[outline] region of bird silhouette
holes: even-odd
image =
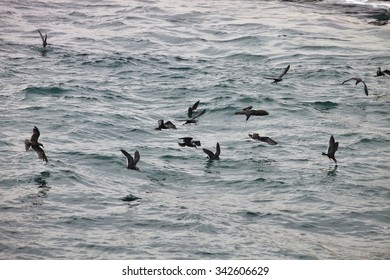
[[[127,168],[130,169],[139,171],[139,168],[135,166],[138,162],[140,158],[140,155],[138,151],[135,151],[134,158],[126,151],[122,149],[121,148],[121,152],[126,156],[127,160]]]
[[[322,152],[322,155],[325,155],[329,157],[327,158],[334,160],[334,161],[337,165],[337,161],[335,157],[335,154],[338,149],[339,145],[339,142],[335,142],[333,135],[331,135],[329,142],[328,152],[326,153]]]
[[[187,114],[189,118],[192,118],[192,116],[194,112],[197,108],[199,104],[200,100],[196,101],[198,102],[195,102],[192,106],[188,108],[188,110]]]
[[[378,67],[378,71],[377,69],[376,75],[377,77],[380,76],[385,76],[385,74],[390,75],[390,70],[383,70],[382,72],[381,67]]]
[[[265,77],[265,79],[268,79],[275,80],[271,83],[277,83],[282,81],[282,77],[287,73],[290,68],[290,65],[288,65],[285,69],[283,73],[278,77],[277,78],[269,77]]]
[[[255,140],[259,140],[259,141],[268,143],[270,145],[277,145],[278,143],[272,139],[268,137],[263,137],[261,136],[257,133],[252,133],[248,135],[250,136],[250,137]]]
[[[197,146],[201,146],[201,142],[196,140],[196,141],[191,140],[194,138],[190,137],[183,137],[178,139],[182,139],[183,141],[182,143],[178,143],[179,145],[179,146],[183,147],[187,146],[189,147],[193,147],[197,148]]]
[[[44,48],[46,48],[47,42],[47,32],[44,37],[39,29],[38,30],[38,31],[42,40],[43,49]]]
[[[40,132],[36,126],[34,126],[33,131],[33,133],[30,140],[26,139],[25,140],[25,147],[26,151],[28,151],[30,147],[38,154],[39,159],[44,160],[42,161],[48,162],[48,160],[43,149],[40,147],[44,145],[38,142],[39,135],[40,137]]]
[[[206,110],[203,110],[201,111],[196,115],[188,119],[183,119],[178,121],[185,121],[185,123],[183,125],[192,123],[197,124],[197,122],[196,118],[200,117],[201,116],[205,113]]]
[[[240,111],[233,113],[236,115],[246,115],[246,120],[247,122],[251,115],[255,116],[264,116],[270,114],[267,111],[263,110],[254,110],[252,106],[250,106],[245,108],[244,108]]]
[[[155,128],[155,130],[170,129],[176,129],[176,126],[170,121],[164,122],[163,120],[159,120],[158,123],[158,127]]]
[[[368,96],[368,89],[366,84],[362,79],[357,77],[352,77],[354,78],[351,78],[342,82],[342,84],[343,84],[351,80],[355,80],[356,81],[355,85],[359,84],[360,82],[363,83],[364,87],[364,91],[367,96]]]
[[[220,150],[220,145],[217,141],[216,148],[216,152],[214,153],[211,151],[207,149],[203,148],[203,151],[207,154],[209,159],[212,160],[219,160]]]

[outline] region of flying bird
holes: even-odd
[[[236,115],[246,115],[246,120],[247,122],[251,115],[255,116],[262,116],[270,114],[267,111],[263,110],[254,110],[252,106],[250,106],[245,108],[244,108],[240,111],[233,113]]]
[[[333,135],[331,135],[329,142],[328,152],[326,153],[322,152],[322,155],[325,155],[329,157],[327,158],[334,160],[337,166],[337,161],[335,157],[335,153],[338,149],[339,145],[339,142],[335,142]]]
[[[201,146],[201,142],[196,140],[196,141],[191,140],[194,138],[188,137],[184,137],[182,138],[178,138],[184,141],[181,143],[179,143],[178,142],[179,146],[183,147],[187,146],[189,147],[193,147],[197,148],[197,146]]]
[[[198,101],[194,103],[191,107],[188,108],[188,112],[187,114],[189,118],[191,118],[194,112],[197,108],[199,104],[200,100],[198,100]]]
[[[47,42],[47,32],[44,37],[39,29],[38,30],[38,31],[42,40],[43,49],[44,48],[46,48]]]
[[[282,77],[287,73],[290,68],[290,65],[288,65],[285,69],[283,73],[277,78],[269,77],[265,77],[265,79],[268,79],[275,80],[271,83],[277,83],[282,81]]]
[[[219,160],[220,150],[220,146],[218,142],[217,141],[216,148],[216,152],[214,153],[211,151],[207,149],[203,148],[203,151],[207,154],[209,159],[212,160]]]
[[[250,137],[255,140],[259,140],[259,141],[268,143],[270,145],[277,145],[278,143],[272,139],[268,137],[263,137],[261,136],[257,133],[252,133],[248,135],[250,136]]]
[[[367,96],[368,96],[368,90],[367,86],[364,81],[360,78],[356,77],[352,77],[354,78],[351,78],[342,82],[342,84],[343,84],[351,80],[355,80],[356,81],[355,85],[359,84],[360,82],[363,83],[364,87],[364,91]]]
[[[48,162],[48,160],[43,149],[40,147],[44,145],[38,142],[39,135],[40,137],[40,132],[36,126],[34,126],[33,131],[33,133],[30,140],[26,139],[25,140],[25,147],[26,151],[28,151],[30,147],[38,154],[39,159],[44,160],[42,161]]]
[[[126,151],[122,149],[121,148],[121,152],[126,156],[127,160],[127,168],[130,169],[139,171],[139,168],[135,166],[138,162],[140,158],[140,155],[138,151],[135,151],[134,158]]]
[[[385,74],[390,75],[390,70],[383,70],[382,72],[381,67],[378,67],[378,71],[377,69],[376,75],[377,77],[380,76],[385,76]]]
[[[201,111],[196,115],[188,119],[180,120],[178,121],[184,121],[186,122],[182,125],[193,123],[197,124],[197,122],[196,118],[197,118],[204,114],[206,110],[203,110]]]
[[[159,120],[158,123],[158,127],[155,128],[155,130],[170,129],[176,129],[176,126],[170,121],[164,122],[163,120]]]

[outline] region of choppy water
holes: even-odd
[[[341,1],[92,1],[41,1],[2,0],[0,4],[0,236],[0,258],[5,259],[271,259],[390,259],[390,253],[390,126],[390,77],[375,77],[377,67],[390,68],[390,25],[376,26],[368,22],[386,19],[389,2],[359,1],[348,3]],[[33,151],[24,151],[24,139],[31,137],[33,125],[39,128],[49,163],[44,165]],[[200,140],[203,148],[214,150],[217,142],[221,145],[221,159],[210,163],[201,149],[178,147],[178,138],[188,136]],[[196,125],[182,125],[188,107],[199,99],[199,109],[207,109]],[[336,155],[339,167],[322,155],[332,134],[341,145]],[[139,172],[126,169],[126,159],[119,150],[140,151]],[[269,116],[245,118],[234,114],[238,109],[251,106],[269,111]],[[252,131],[271,137],[279,143],[274,147],[247,137]],[[369,97],[365,96],[362,85],[340,83],[353,76],[362,76],[369,89]],[[170,120],[178,126],[177,130],[154,131],[159,119]],[[289,63],[292,67],[281,83],[273,84],[263,77],[280,74]],[[48,48],[43,50],[37,28],[48,34]]]

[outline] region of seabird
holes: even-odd
[[[138,151],[135,151],[134,158],[126,151],[122,149],[121,148],[121,152],[126,156],[127,160],[127,168],[139,171],[139,169],[136,165],[140,158],[140,155]]]
[[[259,140],[259,141],[268,143],[270,145],[277,145],[278,143],[272,139],[268,137],[262,137],[258,135],[260,134],[256,133],[253,133],[249,134],[250,137],[255,140]]]
[[[251,109],[254,107],[250,106],[249,107],[243,108],[242,111],[235,112],[234,114],[237,115],[246,115],[246,120],[247,122],[251,115],[255,116],[262,116],[270,114],[267,111],[263,110],[255,110]]]
[[[35,152],[37,152],[39,159],[48,162],[48,160],[43,149],[39,146],[42,146],[43,148],[43,144],[39,143],[38,140],[40,133],[37,127],[35,126],[34,125],[33,132],[33,133],[30,140],[26,139],[25,140],[25,148],[27,152],[31,146]]]
[[[322,152],[322,155],[325,155],[329,157],[327,158],[334,160],[337,165],[337,161],[335,157],[335,153],[337,150],[339,146],[339,142],[335,142],[333,135],[331,135],[329,142],[328,152],[326,153]]]
[[[378,71],[377,69],[376,75],[377,77],[380,76],[385,76],[385,74],[390,75],[390,70],[383,70],[382,72],[381,67],[378,67]]]
[[[207,154],[209,159],[212,160],[219,160],[220,150],[220,146],[218,142],[217,141],[216,148],[216,152],[214,153],[207,149],[203,148],[203,151]]]
[[[277,83],[282,81],[282,77],[287,73],[290,68],[290,65],[289,65],[285,68],[284,72],[277,78],[267,77],[264,78],[274,80],[272,83]]]
[[[158,123],[158,127],[155,128],[155,130],[170,129],[176,129],[176,126],[170,121],[164,122],[163,120],[159,120]]]
[[[355,85],[360,84],[358,83],[362,82],[364,86],[364,91],[367,96],[368,96],[368,90],[367,86],[364,81],[360,78],[356,77],[352,78],[351,78],[347,80],[346,80],[343,82],[341,83],[343,84],[351,80],[355,80],[356,81]]]
[[[46,48],[47,42],[47,32],[44,37],[39,29],[38,30],[38,31],[41,37],[42,41],[43,48]]]
[[[189,118],[191,118],[193,113],[197,108],[199,104],[200,100],[197,100],[199,101],[195,102],[192,106],[188,108],[188,112],[187,114]]]
[[[199,141],[192,141],[193,138],[189,137],[185,137],[181,138],[178,138],[183,140],[183,142],[182,143],[178,143],[179,145],[179,146],[183,147],[187,146],[189,147],[193,147],[197,148],[197,146],[201,146],[201,142]]]
[[[195,119],[199,117],[204,114],[206,110],[203,110],[200,112],[195,116],[189,119],[179,120],[180,121],[185,121],[185,123],[183,125],[191,123],[195,123],[196,125],[197,121]]]

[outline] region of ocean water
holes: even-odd
[[[371,23],[389,19],[389,1],[205,1],[164,0],[124,1],[40,1],[2,0],[0,4],[0,259],[390,259],[390,77],[375,77],[377,68],[390,69],[390,25],[376,25]],[[34,125],[38,127],[49,163],[45,164],[33,151],[25,152],[24,139],[30,139]],[[200,100],[198,109],[207,111],[196,124],[183,125],[189,106]],[[139,172],[126,169],[126,159],[119,149],[140,153]],[[248,106],[269,111],[269,116],[253,116],[248,120],[233,113]],[[331,134],[340,144],[336,155],[338,165],[324,156]],[[201,148],[214,150],[218,141],[221,147],[220,161],[209,161]],[[270,137],[279,143],[274,146],[250,139],[247,134],[254,132]],[[179,147],[180,137],[191,137],[202,142],[199,148]],[[177,130],[154,130],[159,119],[169,120],[176,124]],[[369,94],[365,96],[362,84],[340,83],[352,77],[361,77],[368,86]],[[280,75],[288,64],[292,66],[281,83],[273,84],[266,77]],[[37,29],[48,34],[48,45],[44,50]]]

